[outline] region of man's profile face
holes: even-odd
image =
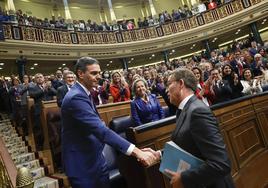
[[[168,80],[168,93],[170,101],[170,103],[178,107],[180,103],[181,99],[180,95],[181,91],[180,93],[181,88],[179,82],[174,80],[174,79],[171,75]]]
[[[96,87],[98,86],[98,82],[101,77],[101,70],[99,65],[97,64],[93,64],[91,65],[87,65],[87,69],[84,73],[81,71],[80,70],[79,76],[81,80],[81,82],[85,85],[88,90],[90,90],[94,87]]]

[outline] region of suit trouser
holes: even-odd
[[[87,178],[83,177],[82,178],[78,177],[70,177],[68,178],[72,187],[73,188],[110,188],[109,176],[106,175],[102,177],[98,177],[98,179],[96,179],[92,180],[92,177]]]

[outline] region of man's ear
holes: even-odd
[[[83,79],[84,73],[80,70],[78,70],[77,73],[79,79]]]
[[[184,83],[183,79],[181,79],[178,81],[181,86],[185,85],[184,84]]]

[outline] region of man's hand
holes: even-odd
[[[156,158],[151,152],[147,151],[143,151],[139,149],[136,147],[135,147],[132,153],[132,155],[136,157],[138,161],[142,163],[145,166],[149,166],[153,164],[154,162],[155,164]]]
[[[184,187],[181,181],[181,174],[177,172],[172,171],[167,169],[165,169],[165,172],[169,175],[170,175],[171,178],[170,183],[172,186],[172,188],[184,188]]]
[[[148,148],[143,148],[142,151],[146,152],[150,152],[151,153],[155,156],[156,160],[156,162],[161,160],[161,151],[160,150],[156,151],[152,150],[154,149]]]

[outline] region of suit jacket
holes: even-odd
[[[158,100],[154,94],[149,94],[148,96],[149,100],[147,103],[144,101],[139,97],[135,98],[132,102],[131,100],[131,114],[132,118],[137,126],[140,125],[154,121],[161,119],[165,117],[164,112]]]
[[[43,90],[37,85],[33,86],[35,87],[30,87],[29,89],[29,93],[30,97],[34,99],[34,101],[35,115],[39,115],[41,111],[41,103],[42,101],[46,101],[53,100],[53,96],[55,96],[57,91],[52,87],[47,90]]]
[[[234,188],[233,182],[230,174],[231,166],[222,136],[219,130],[217,121],[215,117],[209,108],[200,100],[198,100],[196,96],[192,96],[189,100],[184,107],[182,111],[176,120],[176,128],[172,135],[172,140],[179,146],[190,153],[199,158],[204,160],[206,162],[198,168],[191,170],[187,170],[181,173],[181,177],[184,188]]]
[[[94,185],[94,182],[98,182],[103,174],[106,174],[106,165],[105,160],[102,154],[103,148],[105,143],[124,153],[129,149],[130,143],[105,126],[105,125],[101,120],[94,105],[82,87],[77,82],[65,96],[63,100],[61,109],[62,117],[62,155],[65,172],[68,177],[74,177],[87,178],[91,185]]]
[[[68,91],[69,91],[68,88],[69,87],[65,84],[57,88],[57,103],[58,107],[61,107],[63,99]]]

